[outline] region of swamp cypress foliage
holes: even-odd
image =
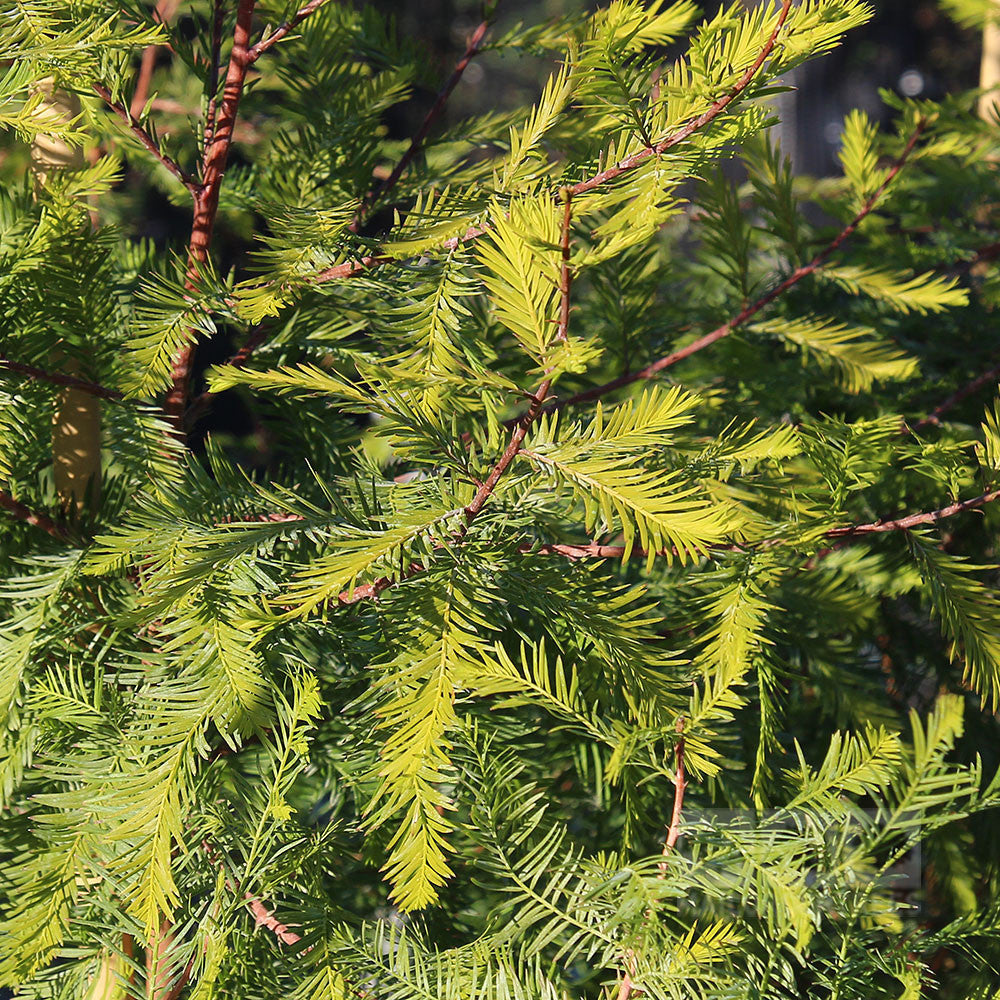
[[[994,997],[1000,931],[996,706],[1000,700],[998,356],[997,122],[977,117],[975,92],[934,103],[885,95],[896,121],[886,132],[857,110],[844,119],[839,177],[797,178],[774,138],[775,97],[795,67],[830,50],[873,13],[862,0],[790,0],[727,4],[706,19],[689,0],[612,0],[589,13],[515,25],[491,2],[452,67],[428,66],[426,53],[370,7],[336,0],[191,0],[187,2],[0,0],[0,122],[8,135],[0,171],[0,716],[1,984],[39,998],[382,1000]],[[444,109],[471,62],[525,57],[546,68],[532,107],[502,106],[450,126]],[[68,392],[100,408],[101,457],[85,498],[62,503],[53,444]],[[412,142],[387,137],[385,114],[416,94],[429,109]],[[35,141],[84,152],[31,183],[27,152]],[[247,436],[203,433],[226,406],[248,414]],[[942,8],[981,29],[991,4],[947,2]],[[184,220],[184,234],[147,228],[155,211]],[[52,116],[46,94],[78,99],[79,114]]]

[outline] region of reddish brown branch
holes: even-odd
[[[283,944],[291,946],[297,944],[302,940],[302,936],[293,931],[279,921],[269,909],[258,899],[247,893],[245,897],[249,909],[254,918],[255,924],[268,930]]]
[[[552,385],[553,379],[548,375],[535,392],[530,407],[518,421],[507,447],[485,481],[478,489],[471,502],[465,509],[466,524],[470,524],[484,507],[501,477],[516,457],[531,426],[541,411]],[[572,279],[570,264],[570,230],[572,218],[572,190],[563,189],[564,208],[561,235],[561,253],[562,259],[559,284],[560,302],[560,313],[555,341],[563,342],[567,339],[570,310],[570,298]]]
[[[826,531],[826,537],[838,539],[837,546],[822,551],[823,556],[851,540],[871,535],[906,530],[938,522],[968,511],[981,508],[1000,498],[1000,489],[995,489],[965,501],[957,502],[933,511],[917,513],[900,518],[834,528]],[[521,553],[535,555],[560,555],[572,560],[585,559],[622,559],[627,549],[619,545],[546,543],[541,545],[526,543],[520,547]],[[371,583],[358,586],[340,593],[336,599],[340,605],[346,606],[377,597],[396,582],[393,578],[383,577]],[[742,545],[729,544],[710,546],[712,552],[735,551],[751,547],[766,548],[780,544],[779,539],[766,539],[759,542]],[[299,515],[277,514],[266,514],[244,520],[263,521],[296,521],[303,520]],[[631,548],[630,556],[636,558],[646,558],[649,552],[640,548]],[[408,578],[422,571],[420,564],[412,564],[403,576]],[[669,556],[678,554],[676,548],[657,550],[656,555]],[[483,507],[490,493],[486,494],[476,513]],[[509,444],[505,456],[512,448]],[[510,460],[518,453],[514,451]]]
[[[359,211],[355,224],[361,221],[367,211],[395,186],[406,169],[422,147],[432,127],[442,113],[451,94],[459,82],[471,60],[481,51],[482,43],[489,25],[488,21],[484,20],[470,37],[464,54],[455,67],[451,75],[439,92],[434,103],[428,112],[406,151],[391,172],[377,189],[367,195]]]
[[[129,129],[147,151],[163,164],[183,185],[197,197],[198,185],[170,156],[163,152],[152,137],[126,107],[115,101],[111,92],[106,86],[100,83],[94,83],[92,88]]]
[[[965,512],[983,507],[1000,498],[1000,489],[989,491],[971,499],[954,503],[933,511],[917,513],[898,518],[832,528],[825,532],[826,537],[847,540],[869,535],[902,531],[939,522]],[[622,559],[627,549],[619,545],[546,543],[540,546],[525,545],[524,552],[545,555],[560,555],[570,559]],[[723,545],[710,547],[714,552],[731,551],[748,546]],[[648,551],[633,547],[630,555],[636,558],[647,558]],[[769,547],[778,544],[777,540],[768,539],[754,544],[760,547]],[[667,556],[678,554],[672,549],[659,550],[654,554]]]
[[[681,129],[652,146],[641,150],[588,179],[577,184],[571,189],[574,195],[580,195],[616,178],[640,165],[651,157],[660,155],[668,149],[684,141],[715,119],[748,88],[772,52],[791,10],[791,0],[784,0],[775,27],[754,63],[727,94],[715,101],[706,112],[689,122]]]
[[[0,490],[0,507],[17,519],[35,527],[39,528],[58,540],[63,541],[69,539],[68,531],[47,515],[33,511],[5,491]]]
[[[249,62],[249,43],[255,0],[239,0],[232,48],[217,121],[210,142],[206,144],[202,168],[202,184],[196,188],[193,220],[189,245],[189,269],[186,286],[193,291],[198,285],[198,267],[207,260],[218,209],[220,193]],[[164,403],[165,410],[178,428],[182,428],[196,343],[192,341],[182,349],[174,360],[171,386]]]
[[[925,525],[932,524],[970,510],[978,509],[991,503],[1000,498],[1000,489],[995,489],[968,500],[956,502],[933,511],[917,513],[896,519],[884,520],[865,524],[835,528],[826,533],[829,538],[852,538],[866,535],[906,530]]]
[[[939,405],[927,416],[911,425],[912,431],[920,431],[932,426],[939,425],[944,414],[983,388],[1000,380],[1000,364],[977,377],[958,390]]]
[[[248,66],[256,61],[261,55],[288,35],[298,24],[328,1],[326,0],[311,0],[302,7],[287,21],[282,24],[272,33],[263,38],[250,48],[247,54],[247,60]]]
[[[213,19],[213,30],[210,68],[207,89],[209,95],[203,138],[204,145],[206,149],[211,142],[214,134],[217,111],[218,88],[221,54],[222,30],[226,7],[225,0],[214,0]]]
[[[670,823],[662,851],[664,857],[672,851],[675,846],[680,834],[680,825],[685,791],[687,785],[684,760],[685,744],[683,733],[685,719],[679,718],[676,724],[676,730],[679,735],[675,750],[675,791]],[[666,875],[666,860],[660,862],[660,876]]]
[[[675,749],[675,764],[674,795],[670,821],[661,854],[657,878],[664,879],[667,873],[667,855],[673,850],[680,835],[680,825],[685,792],[687,785],[684,760],[685,744],[683,733],[686,719],[679,717],[675,725],[675,731],[679,734]],[[631,996],[643,992],[634,986],[633,977],[635,970],[634,953],[630,950],[626,955],[628,967],[623,974],[618,996],[620,1000],[628,1000]],[[646,911],[646,921],[652,918],[652,911]]]
[[[34,380],[47,382],[55,385],[74,388],[92,395],[108,399],[119,400],[123,398],[122,393],[116,390],[107,388],[99,384],[72,376],[51,372],[32,366],[12,361],[0,355],[0,370],[7,370]]]
[[[873,210],[906,163],[928,123],[928,119],[922,119],[882,183],[847,226],[808,263],[797,268],[772,290],[746,307],[737,315],[711,332],[641,369],[624,374],[603,384],[583,391],[558,403],[559,407],[592,400],[637,381],[651,378],[668,368],[726,337],[806,277],[819,269],[852,235]]]

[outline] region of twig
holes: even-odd
[[[302,936],[291,930],[279,921],[269,909],[258,899],[247,892],[244,897],[257,926],[265,928],[275,935],[281,943],[290,946],[298,943],[302,940]]]
[[[159,49],[159,45],[149,45],[143,51],[135,88],[129,109],[133,118],[138,118],[145,106],[147,101],[151,80],[155,67],[156,56]],[[173,16],[179,5],[179,0],[158,0],[154,13],[154,19],[165,25]]]
[[[641,150],[588,179],[573,186],[571,190],[574,195],[580,195],[616,178],[640,165],[651,157],[660,155],[668,149],[684,141],[716,118],[750,86],[757,74],[772,52],[791,10],[791,0],[784,0],[775,27],[754,63],[727,94],[715,101],[706,112],[691,121],[675,133],[652,146]]]
[[[485,481],[478,489],[471,502],[465,509],[466,524],[471,524],[487,502],[501,477],[516,457],[531,426],[541,411],[553,383],[551,376],[547,375],[534,394],[531,405],[528,410],[518,421],[507,447]],[[561,250],[562,260],[559,283],[560,303],[560,313],[555,341],[559,342],[567,340],[570,311],[570,296],[572,281],[570,265],[570,230],[572,218],[572,190],[567,188],[563,190],[564,209],[561,236]]]
[[[880,520],[875,522],[837,527],[825,531],[825,536],[843,541],[875,534],[889,533],[935,523],[968,511],[984,507],[1000,498],[1000,489],[995,489],[968,500],[956,502],[933,511],[916,513],[898,518]],[[547,543],[540,546],[525,545],[523,551],[531,554],[560,555],[573,560],[590,558],[599,559],[622,559],[626,551],[625,546],[616,545]],[[780,539],[766,539],[748,546],[727,545],[710,547],[714,552],[733,551],[750,547],[767,548],[780,544]],[[636,558],[646,558],[649,554],[647,550],[632,548],[630,555]],[[672,549],[657,550],[656,555],[677,555],[676,550]]]
[[[104,84],[94,83],[91,88],[125,124],[146,150],[162,163],[191,193],[197,197],[198,185],[170,156],[163,152],[148,132],[123,105],[115,101],[111,92]]]
[[[484,19],[479,25],[469,39],[464,55],[456,65],[451,75],[439,92],[434,103],[428,112],[406,151],[391,172],[375,190],[366,196],[358,212],[355,225],[360,222],[371,206],[393,188],[421,148],[433,125],[443,111],[448,99],[460,80],[471,60],[481,51],[482,43],[490,22]]]
[[[971,499],[957,502],[933,511],[917,513],[896,519],[878,521],[866,524],[834,528],[825,533],[832,538],[852,538],[866,535],[906,530],[928,524],[932,524],[970,510],[981,508],[1000,498],[1000,489],[994,489]]]
[[[667,855],[673,850],[680,835],[680,827],[684,796],[687,785],[684,762],[685,744],[683,733],[685,722],[684,717],[678,717],[674,730],[679,734],[675,749],[675,764],[674,795],[670,822],[661,853],[661,860],[658,865],[657,880],[665,879],[667,872]],[[626,953],[629,967],[624,971],[618,995],[618,1000],[629,1000],[630,996],[643,992],[634,986],[632,975],[635,971],[634,954],[631,950]],[[652,916],[651,911],[647,911],[646,917],[647,922]]]
[[[186,287],[194,291],[198,282],[198,266],[207,260],[219,203],[220,192],[249,61],[249,43],[255,0],[239,0],[232,49],[217,122],[210,142],[206,144],[202,167],[202,184],[196,188],[193,220],[189,245],[189,266]],[[174,358],[171,387],[164,401],[164,409],[181,431],[196,344],[194,339]]]
[[[827,260],[856,230],[871,213],[904,166],[929,122],[926,118],[920,120],[901,154],[887,174],[883,182],[848,225],[808,263],[797,268],[772,290],[746,307],[737,315],[711,332],[641,369],[631,372],[557,402],[556,408],[592,400],[637,381],[648,379],[726,337],[803,279],[818,270]]]
[[[657,155],[689,138],[700,129],[714,120],[739,96],[746,90],[772,51],[790,12],[791,0],[783,0],[777,24],[754,64],[725,96],[717,100],[708,110],[653,146],[644,149],[597,174],[566,189],[574,196],[591,190],[639,166],[652,156]],[[315,283],[352,277],[367,270],[399,261],[391,256],[374,254],[325,269],[313,277]],[[472,226],[462,235],[443,242],[439,249],[450,250],[478,238],[487,232],[487,228]]]
[[[683,733],[685,720],[682,716],[677,721],[675,728],[679,735],[675,750],[675,778],[674,783],[675,789],[673,805],[670,823],[661,854],[665,858],[673,850],[680,835],[680,824],[685,791],[687,785],[684,760],[685,742]],[[661,860],[659,868],[659,877],[664,877],[666,873],[666,860]]]
[[[986,386],[1000,380],[1000,364],[992,369],[976,377],[936,407],[930,414],[910,426],[912,430],[919,431],[931,426],[940,425],[942,416],[954,407]]]
[[[123,394],[116,390],[110,389],[97,383],[71,376],[51,372],[32,366],[12,361],[0,354],[0,370],[7,370],[34,380],[43,381],[56,385],[74,388],[92,395],[108,399],[119,400],[123,398]]]
[[[217,111],[218,87],[221,53],[221,42],[222,30],[226,6],[225,0],[214,0],[213,30],[210,67],[208,85],[209,101],[206,112],[206,118],[203,136],[203,142],[206,149],[211,142],[214,134]]]
[[[899,518],[833,528],[825,532],[826,537],[839,540],[837,545],[821,551],[820,558],[854,539],[870,535],[902,531],[947,519],[962,513],[984,507],[1000,498],[1000,489],[995,489],[968,500],[957,502],[930,512],[921,512]],[[560,555],[572,560],[587,559],[622,559],[627,549],[618,545],[546,543],[541,545],[526,543],[518,550],[525,555]],[[364,584],[338,594],[336,600],[341,606],[350,606],[363,600],[375,598],[398,582],[392,578],[382,577],[368,584]],[[769,538],[747,545],[726,544],[709,546],[712,552],[741,551],[751,547],[768,548],[781,544],[781,539]],[[304,520],[300,515],[282,514],[265,514],[254,517],[246,517],[246,521],[275,521],[292,522]],[[401,577],[408,578],[422,571],[423,567],[413,563]],[[649,552],[641,548],[631,548],[630,556],[636,558],[646,558]],[[678,555],[676,548],[656,550],[656,555]],[[806,565],[808,569],[818,557],[814,556]],[[487,493],[476,513],[486,504]],[[466,507],[467,524],[471,521]]]
[[[326,3],[328,0],[311,0],[297,11],[292,17],[277,28],[274,32],[260,40],[250,48],[247,54],[247,62],[250,66],[266,51],[282,40],[286,36],[303,20]]]
[[[69,532],[47,515],[33,511],[5,491],[0,490],[0,506],[17,519],[35,527],[39,528],[58,540],[63,541],[68,540]]]
[[[273,933],[283,944],[294,945],[301,941],[302,937],[277,920],[272,911],[268,909],[260,899],[247,892],[244,896],[247,906],[254,918],[256,926],[265,928]],[[202,847],[211,860],[216,864],[221,866],[221,861],[212,845],[208,841],[202,840]],[[225,879],[225,886],[231,891],[236,891],[233,882],[227,875]]]

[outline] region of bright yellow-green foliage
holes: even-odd
[[[0,0],[0,632],[0,986],[37,1000],[592,1000],[992,998],[1000,937],[997,756],[1000,691],[1000,432],[996,185],[1000,129],[974,116],[975,94],[918,102],[886,96],[887,114],[847,113],[836,178],[798,178],[774,137],[776,95],[874,13],[860,0],[729,3],[705,17],[690,0],[611,0],[521,25],[494,3],[414,145],[387,136],[399,104],[421,101],[442,71],[373,4],[189,0],[175,16],[139,0]],[[77,513],[58,495],[53,438],[80,394],[101,408],[101,450]],[[503,66],[535,73],[536,101],[457,122],[441,109],[468,61],[478,60],[491,101]],[[31,143],[82,147],[87,165],[27,177]],[[146,107],[129,117],[142,50],[159,45]],[[51,88],[79,98],[78,118],[52,118]],[[981,24],[989,4],[945,2],[962,24]],[[157,216],[166,207],[199,237],[186,244]],[[892,881],[903,870],[919,876],[905,896]]]

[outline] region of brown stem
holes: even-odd
[[[938,426],[941,422],[940,418],[947,412],[984,387],[1000,379],[1000,364],[992,369],[976,377],[940,404],[927,416],[911,425],[912,430],[919,431],[931,426]]]
[[[832,528],[825,532],[826,537],[847,540],[878,534],[902,531],[939,522],[965,512],[986,506],[1000,498],[1000,489],[995,489],[964,501],[959,501],[933,511],[920,512],[898,518]],[[548,543],[540,546],[525,545],[524,551],[531,554],[560,555],[573,560],[589,558],[604,559],[620,559],[624,557],[626,547],[617,545]],[[712,551],[732,551],[743,547],[734,545],[712,546]],[[630,554],[636,558],[646,558],[649,552],[635,547]],[[755,544],[762,548],[773,546],[779,542],[774,539],[766,539]],[[673,549],[657,550],[658,555],[676,554]]]
[[[902,152],[877,190],[873,193],[850,223],[808,263],[797,268],[772,290],[746,307],[737,315],[711,332],[641,369],[620,376],[603,384],[583,391],[558,403],[560,407],[592,400],[637,381],[651,378],[668,368],[724,338],[809,275],[818,270],[854,233],[861,224],[871,213],[904,166],[928,124],[928,119],[921,119]]]
[[[324,4],[328,0],[311,0],[297,11],[295,15],[276,29],[273,33],[262,39],[250,48],[247,55],[248,64],[255,62],[262,54],[280,41],[304,19]]]
[[[772,52],[791,10],[791,0],[784,0],[775,27],[754,63],[727,94],[715,101],[708,110],[671,135],[652,146],[641,150],[588,179],[580,182],[571,189],[574,195],[583,194],[634,169],[651,157],[660,155],[668,149],[684,141],[716,118],[748,88]]]
[[[667,855],[673,850],[680,835],[680,825],[685,791],[687,786],[684,759],[685,748],[684,733],[685,718],[679,717],[675,725],[675,731],[679,734],[675,749],[675,765],[674,796],[669,827],[662,849],[657,878],[663,880],[667,873]],[[634,953],[630,950],[626,954],[628,967],[623,973],[618,995],[619,1000],[626,1000],[634,994],[639,994],[643,991],[635,986],[632,977],[635,971]],[[652,916],[652,912],[647,910],[646,917],[647,922]]]
[[[675,846],[680,834],[680,824],[685,791],[687,785],[684,760],[685,744],[683,733],[685,719],[678,718],[675,729],[679,735],[675,750],[675,792],[670,823],[661,854],[665,857]],[[659,877],[664,877],[666,872],[666,861],[661,861],[659,868]]]
[[[896,519],[882,520],[866,524],[834,528],[825,533],[832,538],[852,538],[867,535],[907,530],[924,525],[932,524],[970,510],[981,508],[1000,498],[1000,489],[994,489],[971,499],[957,502],[933,511],[916,513]]]
[[[5,491],[0,490],[0,507],[17,519],[35,527],[39,528],[60,541],[66,541],[69,536],[67,529],[55,522],[52,518],[45,514],[33,511]]]
[[[208,85],[209,101],[206,113],[206,120],[204,130],[204,145],[206,149],[211,142],[214,134],[217,111],[218,85],[218,79],[220,68],[222,31],[226,7],[225,0],[214,0],[213,33],[211,55],[211,64]]]
[[[51,372],[32,366],[11,361],[0,354],[0,370],[7,370],[34,380],[43,381],[56,385],[73,388],[85,393],[102,398],[118,400],[122,399],[122,393],[116,390],[109,389],[97,383],[92,382],[69,375]]]
[[[165,920],[158,930],[154,931],[146,948],[146,980],[147,1000],[171,1000],[173,993],[171,982],[172,967],[167,955],[174,941],[171,925]]]
[[[279,921],[269,909],[258,899],[247,893],[245,897],[249,909],[254,918],[255,924],[268,930],[275,935],[281,943],[290,946],[298,943],[302,940],[302,936],[291,930]]]
[[[465,52],[455,67],[451,75],[439,92],[436,99],[413,138],[408,148],[391,172],[377,188],[366,196],[351,227],[356,228],[368,210],[393,188],[421,148],[432,127],[443,111],[447,101],[460,80],[471,60],[481,51],[482,43],[489,25],[489,21],[484,20],[479,25],[469,39]]]
[[[220,192],[249,62],[249,42],[255,0],[239,0],[230,59],[217,121],[210,142],[206,144],[202,169],[202,184],[196,188],[193,220],[189,245],[189,265],[186,288],[196,290],[199,280],[199,266],[207,261],[219,203]],[[174,359],[171,388],[165,399],[164,408],[180,431],[183,426],[188,389],[197,341],[193,339]]]
[[[94,83],[91,88],[125,124],[142,145],[149,152],[167,168],[193,195],[197,196],[198,190],[197,183],[168,155],[164,153],[146,130],[136,119],[130,111],[121,104],[115,101],[110,90],[103,83]]]
[[[552,378],[547,376],[535,392],[530,408],[518,421],[507,447],[485,481],[478,489],[471,502],[465,509],[466,524],[470,524],[484,507],[501,477],[516,457],[531,426],[541,411],[552,384]],[[566,341],[568,334],[572,277],[570,266],[570,229],[572,218],[572,189],[563,189],[564,210],[561,234],[561,253],[562,259],[559,284],[560,302],[560,313],[555,341]]]
[[[875,534],[906,530],[940,521],[968,511],[981,508],[1000,498],[1000,488],[968,500],[957,502],[934,511],[917,513],[900,518],[828,529],[826,536],[840,540],[837,547],[853,539]],[[559,555],[573,560],[589,558],[600,559],[622,559],[625,553],[625,547],[617,545],[548,543],[537,545],[526,543],[519,551],[533,555]],[[346,606],[377,597],[396,582],[392,578],[382,577],[371,583],[358,586],[340,593],[335,600],[341,605]],[[244,520],[261,521],[293,521],[303,520],[299,515],[266,514]],[[727,545],[711,546],[712,551],[721,552],[743,550],[749,546]],[[760,548],[772,547],[780,542],[776,539],[766,539],[754,544]],[[407,578],[423,571],[418,563],[409,567],[403,577]],[[646,558],[648,554],[646,549],[632,548],[631,557]],[[657,550],[657,555],[677,555],[676,549]],[[835,549],[822,550],[825,555]]]
[[[727,94],[715,102],[707,111],[652,147],[648,147],[590,178],[579,182],[568,189],[573,196],[593,189],[639,166],[652,156],[657,155],[687,139],[716,118],[738,97],[746,90],[772,51],[790,12],[791,0],[784,0],[776,26],[754,64]],[[384,255],[373,255],[328,268],[316,275],[314,279],[317,283],[351,277],[371,268],[394,262],[395,258]],[[463,235],[444,242],[441,246],[441,250],[449,250],[477,238],[486,232],[486,228],[470,227]]]

